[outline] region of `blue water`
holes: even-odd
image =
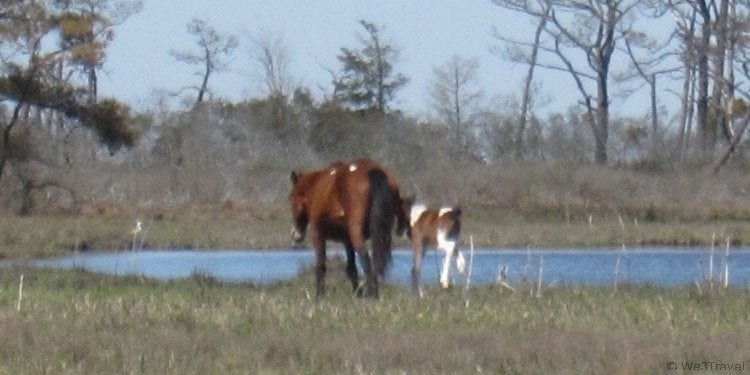
[[[622,251],[618,248],[534,250],[508,249],[482,249],[474,252],[471,274],[471,284],[484,284],[494,282],[501,266],[507,265],[509,283],[525,280],[537,282],[541,265],[543,284],[573,284],[610,285],[614,283],[616,263],[619,256],[618,282],[647,283],[662,286],[672,286],[706,280],[709,275],[709,248],[644,247]],[[68,268],[77,267],[108,274],[136,274],[163,279],[184,278],[195,272],[205,273],[225,281],[246,281],[262,284],[293,277],[303,268],[314,263],[313,251],[285,250],[218,250],[214,251],[135,251],[79,253],[61,258],[34,261],[36,266]],[[730,285],[750,286],[750,248],[735,248],[730,250],[727,260]],[[411,252],[403,249],[395,249],[386,281],[408,285],[411,265]],[[437,283],[441,259],[435,251],[429,251],[423,263],[421,280],[425,283]],[[723,250],[714,252],[713,263],[713,275],[716,280],[723,275],[725,254]],[[343,251],[329,251],[329,257],[344,257]],[[454,270],[451,275],[455,282],[464,283]],[[465,255],[468,265],[471,254],[466,250]],[[343,272],[329,267],[330,272]]]

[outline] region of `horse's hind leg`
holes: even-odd
[[[367,297],[376,298],[378,297],[378,285],[377,274],[373,268],[371,258],[363,244],[362,247],[355,247],[356,251],[359,255],[362,268],[366,278],[365,281],[365,294]]]
[[[324,239],[317,233],[311,233],[311,241],[315,250],[316,261],[315,266],[316,288],[316,296],[322,296],[325,292],[326,259],[326,244]]]
[[[376,298],[378,297],[378,285],[377,274],[374,270],[372,266],[372,262],[370,256],[364,247],[362,247],[357,249],[357,253],[359,254],[362,267],[364,273],[366,278],[365,281],[365,292],[367,297]]]
[[[378,285],[377,274],[372,265],[372,260],[365,246],[365,242],[364,235],[359,227],[354,225],[350,227],[350,232],[351,244],[354,250],[359,256],[362,270],[365,275],[365,294],[367,297],[376,298],[378,297]]]
[[[357,296],[362,296],[362,289],[360,288],[359,279],[356,263],[356,256],[355,251],[351,243],[346,243],[345,246],[346,250],[347,264],[346,269],[347,275],[351,283],[353,291]]]

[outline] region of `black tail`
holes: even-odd
[[[392,193],[387,180],[387,176],[384,171],[377,169],[372,169],[368,174],[371,196],[369,215],[369,232],[371,240],[372,250],[372,257],[374,270],[380,275],[384,275],[391,257],[391,232],[393,228],[394,212]]]

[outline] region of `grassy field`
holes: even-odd
[[[197,274],[192,279],[166,282],[134,277],[103,276],[83,271],[0,268],[0,374],[75,373],[151,373],[155,374],[226,373],[571,373],[680,373],[688,366],[716,363],[750,366],[750,288],[711,289],[707,285],[672,288],[620,285],[615,293],[611,287],[554,286],[536,296],[528,285],[515,285],[516,293],[494,286],[477,286],[466,295],[460,290],[428,289],[425,299],[416,299],[405,287],[386,285],[379,301],[353,299],[341,271],[334,270],[329,278],[329,294],[319,300],[314,299],[311,275],[264,287],[217,282],[212,276]],[[735,244],[750,244],[750,207],[743,196],[734,196],[723,203],[683,200],[675,204],[667,198],[634,204],[622,193],[618,204],[593,206],[588,199],[494,198],[507,203],[484,206],[477,202],[464,204],[463,240],[472,235],[477,246],[583,247],[628,244],[702,245],[729,239]],[[0,258],[24,259],[60,255],[75,251],[127,249],[133,246],[135,221],[144,222],[136,244],[145,248],[240,249],[289,247],[290,218],[284,201],[263,206],[222,204],[211,207],[131,208],[105,205],[75,214],[38,213],[30,216],[0,215]],[[23,298],[18,310],[18,291],[21,274],[24,278]],[[600,201],[610,202],[609,192]]]
[[[596,374],[611,373],[669,373],[670,366],[682,366],[687,363],[706,361],[750,365],[750,290],[743,288],[712,290],[693,286],[674,289],[621,285],[615,293],[611,288],[560,286],[543,290],[540,296],[534,296],[521,284],[515,293],[491,286],[474,287],[465,297],[459,289],[445,291],[428,288],[425,299],[415,299],[405,287],[385,286],[380,301],[352,298],[339,271],[330,278],[328,295],[319,300],[311,298],[312,286],[309,276],[261,288],[245,284],[221,284],[208,275],[195,275],[192,279],[167,282],[138,278],[101,276],[78,270],[38,270],[15,268],[0,272],[0,373],[152,373],[157,374],[224,373],[544,373]],[[24,274],[23,298],[17,311],[20,274]]]

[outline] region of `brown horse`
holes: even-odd
[[[445,207],[438,209],[428,209],[424,204],[415,204],[413,198],[405,198],[402,204],[402,211],[404,215],[409,217],[409,236],[412,242],[413,256],[413,264],[411,273],[412,279],[412,288],[414,292],[421,296],[423,292],[419,286],[422,260],[427,246],[434,247],[444,252],[444,258],[440,274],[440,283],[443,288],[449,287],[449,276],[451,265],[451,260],[455,260],[456,267],[461,274],[465,274],[465,259],[457,247],[461,228],[461,210],[456,207]]]
[[[316,256],[315,270],[317,294],[321,294],[325,291],[324,281],[326,270],[326,241],[330,239],[344,244],[347,257],[347,273],[355,293],[360,294],[359,281],[355,258],[355,254],[359,255],[362,268],[365,275],[365,287],[367,296],[378,297],[378,276],[383,276],[391,256],[391,234],[395,217],[398,223],[397,234],[402,234],[408,223],[401,209],[402,204],[396,180],[384,167],[372,160],[361,159],[353,162],[335,162],[323,169],[303,173],[291,172],[292,190],[289,197],[294,223],[295,243],[303,242],[308,227]],[[372,255],[366,250],[365,241],[371,239]]]

